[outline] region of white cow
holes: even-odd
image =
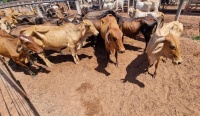
[[[171,21],[173,22],[165,23],[164,23],[163,27],[159,29],[158,28],[156,32],[157,34],[157,35],[161,36],[165,36],[169,34],[170,33],[172,33],[174,36],[179,37],[180,37],[181,33],[182,35],[183,29],[183,24],[178,21]]]
[[[138,9],[142,11],[148,12],[153,11],[158,11],[159,6],[159,2],[153,1],[148,1],[142,2],[139,0],[137,0],[136,3],[136,9]]]
[[[163,13],[158,11],[152,12],[145,12],[138,10],[140,9],[135,9],[131,7],[128,9],[129,16],[135,18],[137,18],[149,16],[155,18],[157,20],[159,27],[162,27],[164,22],[164,14]]]
[[[124,11],[123,4],[124,4],[123,0],[115,0],[117,1],[110,0],[106,0],[103,5],[103,8],[106,9],[113,9],[118,10],[119,7],[120,9],[121,7],[122,11]]]

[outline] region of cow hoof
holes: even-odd
[[[33,78],[35,78],[36,74],[35,76],[35,73],[32,73],[31,76]]]
[[[81,64],[79,62],[75,62],[75,64]]]
[[[166,63],[166,60],[164,59],[161,60],[163,61],[161,62]]]
[[[152,77],[153,78],[155,79],[156,75],[157,74],[153,74]]]
[[[51,63],[47,64],[47,67],[52,67],[53,65],[54,64]]]

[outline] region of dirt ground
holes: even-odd
[[[33,104],[38,112],[42,116],[176,116],[199,116],[200,114],[200,41],[192,40],[191,37],[200,35],[199,28],[200,16],[192,16],[182,15],[179,20],[184,26],[184,31],[180,39],[181,45],[181,50],[183,61],[181,65],[173,65],[169,58],[166,63],[161,63],[158,69],[157,77],[155,79],[146,73],[147,63],[147,55],[142,53],[145,44],[143,41],[126,38],[125,43],[126,52],[119,55],[119,65],[117,68],[114,63],[109,63],[109,64],[106,68],[106,51],[102,44],[98,44],[95,48],[88,44],[85,47],[78,51],[80,59],[80,64],[74,64],[72,57],[70,54],[69,49],[64,49],[64,55],[54,53],[49,56],[50,61],[54,63],[53,67],[49,69],[49,71],[37,69],[37,74],[35,78],[31,78],[29,75],[24,73],[21,69],[17,69],[11,65],[12,72],[16,78],[21,84],[25,90],[30,100]],[[7,111],[1,98],[0,100],[1,104],[0,109],[2,116],[8,115]],[[174,21],[175,15],[166,15],[165,22]],[[149,71],[153,73],[154,69],[153,66]],[[110,58],[115,62],[114,55]],[[14,107],[11,113],[15,115]],[[0,87],[2,88],[2,82]],[[6,94],[5,90],[3,93]]]

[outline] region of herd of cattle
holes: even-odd
[[[172,59],[173,64],[180,64],[182,61],[179,45],[179,38],[183,30],[183,25],[177,21],[173,21],[168,23],[164,22],[164,14],[158,11],[151,12],[147,13],[142,11],[132,9],[134,15],[128,18],[121,16],[120,13],[110,10],[83,11],[84,12],[82,16],[74,16],[72,20],[66,16],[58,5],[54,10],[49,10],[44,14],[43,12],[43,17],[36,16],[34,15],[38,13],[34,11],[30,11],[25,13],[18,9],[9,8],[0,10],[0,18],[1,16],[0,25],[0,47],[0,54],[5,57],[11,58],[15,62],[29,71],[30,75],[34,77],[34,73],[31,70],[30,66],[31,66],[33,62],[31,57],[36,53],[45,63],[49,67],[53,65],[47,58],[45,54],[45,50],[51,50],[60,51],[65,48],[70,48],[74,61],[77,65],[79,62],[79,58],[77,52],[77,50],[82,48],[85,44],[87,38],[97,36],[104,39],[107,55],[107,64],[111,53],[115,53],[116,63],[116,67],[118,64],[118,53],[125,53],[125,48],[123,42],[125,36],[132,38],[135,38],[139,33],[143,34],[146,42],[146,46],[143,53],[147,53],[148,60],[148,64],[149,68],[156,62],[155,66],[155,70],[153,76],[155,77],[159,62],[167,58]],[[27,18],[30,17],[35,19],[31,21]]]

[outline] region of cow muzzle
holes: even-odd
[[[181,64],[183,60],[182,61],[182,57],[181,59],[175,59],[174,58],[173,63],[177,65]]]
[[[96,36],[100,33],[97,31],[95,31],[94,34]]]
[[[126,52],[124,51],[126,50],[120,50],[117,52],[122,53]]]

